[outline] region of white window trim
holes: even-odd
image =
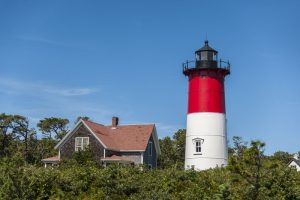
[[[194,147],[194,151],[195,153],[193,154],[198,155],[202,155],[202,147],[203,149],[202,144],[204,143],[204,139],[202,138],[195,138],[193,139]],[[200,142],[200,151],[197,151],[197,142]]]
[[[75,152],[78,152],[78,148],[80,148],[80,150],[84,150],[83,143],[83,139],[87,139],[87,147],[89,144],[89,137],[75,137]],[[78,146],[76,142],[78,140],[76,139],[81,139],[81,142],[80,147]]]
[[[149,156],[153,156],[152,155],[153,148],[152,141],[149,141]]]

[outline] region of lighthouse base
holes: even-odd
[[[226,117],[224,113],[200,112],[198,113],[191,113],[187,115],[187,127],[186,138],[185,161],[185,169],[204,170],[211,168],[227,166],[227,150],[226,123]]]
[[[185,170],[191,170],[191,169],[199,171],[204,170],[206,170],[212,168],[222,167],[227,166],[227,158],[226,160],[221,158],[208,158],[200,157],[202,158],[198,158],[186,159],[185,162]]]

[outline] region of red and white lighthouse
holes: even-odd
[[[207,41],[205,41],[205,45],[195,52],[196,60],[194,61],[188,61],[183,64],[183,74],[189,77],[188,100],[187,127],[186,136],[185,165],[185,169],[205,170],[211,168],[226,166],[228,157],[226,126],[225,103],[224,80],[225,76],[230,74],[230,64],[221,60],[218,63],[218,52],[209,46]]]

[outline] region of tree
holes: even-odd
[[[261,175],[263,165],[264,151],[265,143],[258,141],[251,141],[251,144],[249,148],[240,145],[242,141],[240,137],[237,141],[235,147],[239,149],[236,150],[244,150],[242,151],[238,151],[238,153],[234,155],[230,158],[229,167],[230,171],[238,175],[250,185],[251,185],[250,194],[249,194],[252,198],[253,199],[257,199],[259,194],[259,190],[261,186],[261,181],[262,173]]]
[[[180,129],[174,134],[173,138],[175,151],[175,155],[176,163],[178,163],[181,169],[182,168],[184,167],[185,153],[185,148],[186,134],[186,130],[184,129]]]
[[[159,140],[161,150],[161,154],[158,159],[158,163],[160,167],[164,169],[172,167],[175,167],[179,169],[183,169],[185,156],[185,144],[186,130],[184,129],[179,129],[178,131],[174,133],[172,139],[168,136],[164,138]]]
[[[41,119],[37,125],[37,126],[42,133],[49,138],[53,138],[53,134],[55,139],[60,140],[64,137],[68,130],[67,125],[69,122],[69,120],[67,119],[51,117],[52,118],[46,118],[42,120]]]
[[[15,137],[15,133],[12,129],[12,115],[7,115],[4,113],[3,112],[0,116],[0,156],[6,156],[10,153],[8,148],[14,139]]]
[[[233,137],[233,141],[234,147],[231,149],[233,150],[233,154],[238,157],[241,157],[246,149],[247,149],[247,142],[243,141],[241,137],[237,136],[235,136]]]
[[[159,167],[163,169],[168,168],[169,168],[175,164],[175,151],[174,144],[171,138],[167,136],[167,137],[164,138],[159,140],[160,147],[161,151],[161,154],[158,159],[158,163]]]
[[[13,115],[12,118],[12,122],[11,120],[13,132],[15,133],[16,137],[19,141],[22,141],[23,147],[23,154],[26,161],[28,162],[30,161],[30,157],[32,157],[35,149],[34,141],[36,140],[36,133],[34,129],[32,127],[30,130],[29,126],[29,122],[27,118],[23,116],[17,115]]]
[[[81,116],[77,117],[77,118],[74,123],[77,124],[80,119],[82,119],[88,121],[90,120],[90,118],[86,116]]]
[[[283,165],[287,165],[291,160],[293,157],[293,155],[288,153],[289,152],[280,151],[275,152],[271,157],[270,155],[270,159],[274,162],[275,161],[277,161]]]
[[[30,155],[32,155],[34,151],[34,145],[30,145],[34,141],[36,140],[36,133],[34,129],[30,129],[29,126],[29,122],[27,118],[23,116],[19,115],[7,115],[3,113],[3,114],[0,115],[0,141],[1,145],[0,150],[0,155],[5,156],[9,156],[15,153],[16,152],[16,148],[20,147],[20,149],[26,161],[28,162],[29,160]]]

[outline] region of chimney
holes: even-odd
[[[119,118],[114,116],[112,118],[112,127],[116,128],[118,126]]]

